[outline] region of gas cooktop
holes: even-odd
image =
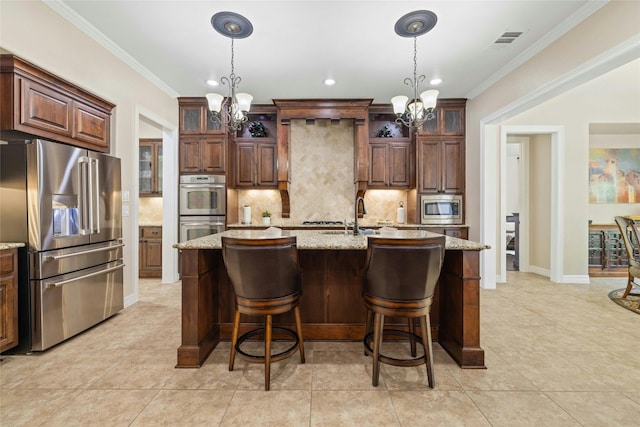
[[[344,225],[344,221],[333,221],[323,220],[311,221],[307,220],[309,221],[303,221],[303,225]]]

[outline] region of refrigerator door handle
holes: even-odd
[[[88,180],[89,170],[90,166],[88,157],[83,156],[78,159],[79,190],[78,194],[80,211],[79,220],[79,234],[84,235],[91,234],[89,197]]]
[[[45,282],[46,288],[53,288],[62,286],[66,284],[70,283],[87,278],[107,273],[118,270],[124,268],[125,264],[120,264],[120,265],[91,273],[70,279],[61,281]]]
[[[80,252],[76,252],[68,254],[60,255],[51,255],[44,257],[44,261],[54,261],[62,259],[75,257],[79,255],[83,255],[93,253],[108,251],[126,246],[123,244],[119,244],[107,247],[89,250]]]
[[[89,181],[88,185],[89,215],[89,227],[91,233],[100,233],[99,216],[99,197],[100,193],[99,188],[99,164],[97,159],[90,159],[89,164]]]

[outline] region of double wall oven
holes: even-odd
[[[180,243],[189,240],[224,231],[226,220],[225,214],[226,210],[226,183],[224,175],[181,175],[180,179],[179,198],[179,213]]]

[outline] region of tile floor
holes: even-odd
[[[382,366],[380,387],[374,389],[370,384],[371,363],[358,343],[307,342],[307,364],[300,365],[297,356],[275,364],[272,370],[272,392],[263,392],[263,367],[238,361],[234,372],[227,371],[228,343],[220,344],[201,369],[175,369],[176,349],[180,342],[180,285],[143,280],[140,287],[140,301],[102,324],[40,355],[6,356],[0,364],[0,425],[95,426],[199,426],[422,426],[638,426],[640,420],[640,316],[609,302],[608,291],[622,287],[625,279],[593,279],[590,285],[555,284],[535,274],[508,272],[508,284],[499,285],[497,290],[481,290],[481,342],[486,352],[486,370],[462,370],[435,344],[435,390],[427,388],[424,367],[408,368]]]

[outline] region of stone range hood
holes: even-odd
[[[274,104],[278,107],[277,162],[278,189],[281,195],[282,207],[282,218],[289,218],[291,210],[289,194],[290,170],[289,166],[290,150],[290,125],[292,119],[304,119],[309,125],[319,119],[327,119],[338,122],[343,119],[354,120],[354,142],[355,146],[354,159],[354,179],[356,186],[356,196],[363,197],[366,190],[368,178],[368,108],[374,99],[306,99],[297,100],[274,99]]]

